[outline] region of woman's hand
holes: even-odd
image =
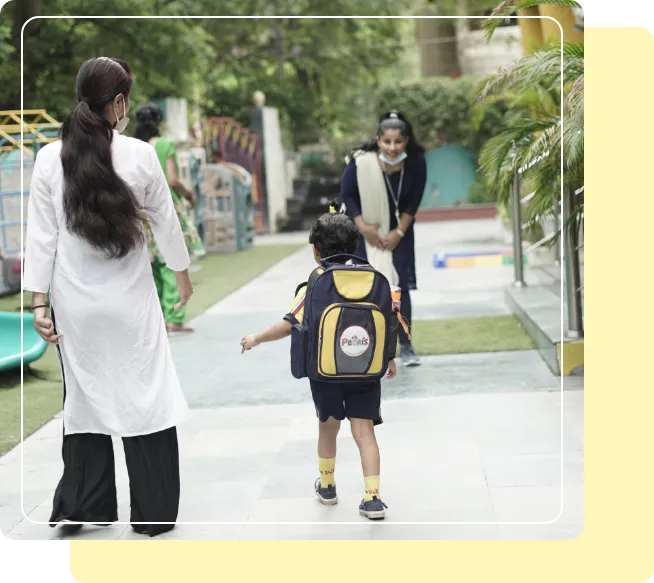
[[[194,209],[196,205],[197,199],[195,193],[191,190],[187,190],[186,193],[186,198],[189,202],[192,209]]]
[[[368,243],[379,249],[384,249],[385,247],[383,239],[380,235],[378,231],[378,225],[373,225],[366,224],[359,227],[361,233],[364,237]]]
[[[401,240],[401,237],[395,228],[394,230],[390,232],[387,236],[383,238],[383,241],[385,249],[392,251],[397,247]]]
[[[54,324],[47,313],[47,309],[43,307],[33,310],[34,320],[34,328],[41,338],[49,343],[58,344],[58,340],[63,336],[55,333]]]
[[[178,291],[180,296],[180,301],[174,307],[174,311],[178,312],[182,307],[186,305],[193,293],[193,287],[188,274],[188,270],[183,270],[185,271],[175,272]]]

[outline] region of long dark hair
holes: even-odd
[[[106,252],[109,258],[123,258],[144,240],[144,236],[141,209],[130,187],[117,174],[112,164],[111,145],[113,137],[112,125],[104,116],[105,108],[120,94],[127,100],[134,78],[128,63],[116,58],[99,57],[87,60],[80,68],[76,80],[77,105],[64,122],[61,129],[62,146],[61,155],[64,178],[63,205],[67,229],[89,243],[92,247]]]
[[[382,136],[385,131],[392,129],[399,129],[402,136],[408,138],[407,142],[406,151],[408,155],[417,152],[424,152],[425,148],[416,140],[412,125],[404,114],[398,111],[390,111],[382,115],[379,120],[376,137],[366,141],[353,148],[348,154],[349,158],[353,158],[355,153],[359,151],[367,152],[380,150],[376,138]]]
[[[153,103],[148,103],[138,108],[136,115],[137,122],[134,135],[138,139],[147,142],[153,137],[160,136],[159,125],[163,119],[163,111],[159,106]]]

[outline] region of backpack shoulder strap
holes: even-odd
[[[325,270],[321,267],[319,267],[312,272],[306,285],[307,285],[307,294],[314,287],[316,282],[320,276],[324,273]]]

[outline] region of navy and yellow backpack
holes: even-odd
[[[294,378],[306,378],[330,382],[339,382],[357,380],[380,380],[385,374],[389,361],[395,354],[397,342],[398,313],[393,310],[391,290],[388,280],[360,257],[349,255],[339,255],[322,260],[320,267],[313,271],[307,283],[302,322],[295,322],[291,334],[291,367]],[[333,263],[335,259],[352,259],[352,264]]]

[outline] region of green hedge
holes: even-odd
[[[477,155],[485,141],[503,129],[506,109],[502,104],[495,105],[487,110],[478,128],[475,127],[473,108],[476,103],[482,78],[462,76],[456,79],[445,77],[435,77],[384,86],[377,95],[376,108],[380,112],[396,109],[402,111],[413,124],[417,139],[428,149],[445,144],[458,144],[472,151]]]
[[[508,106],[500,101],[484,108],[476,107],[478,97],[483,77],[464,76],[455,79],[444,77],[435,77],[384,86],[377,95],[376,109],[381,112],[395,109],[403,112],[413,124],[416,137],[428,150],[443,144],[457,144],[471,151],[478,156],[484,143],[490,138],[502,132],[507,126],[506,117],[509,112]],[[479,175],[476,181],[471,185],[469,197],[471,203],[490,203],[498,201],[485,186],[483,176]]]

